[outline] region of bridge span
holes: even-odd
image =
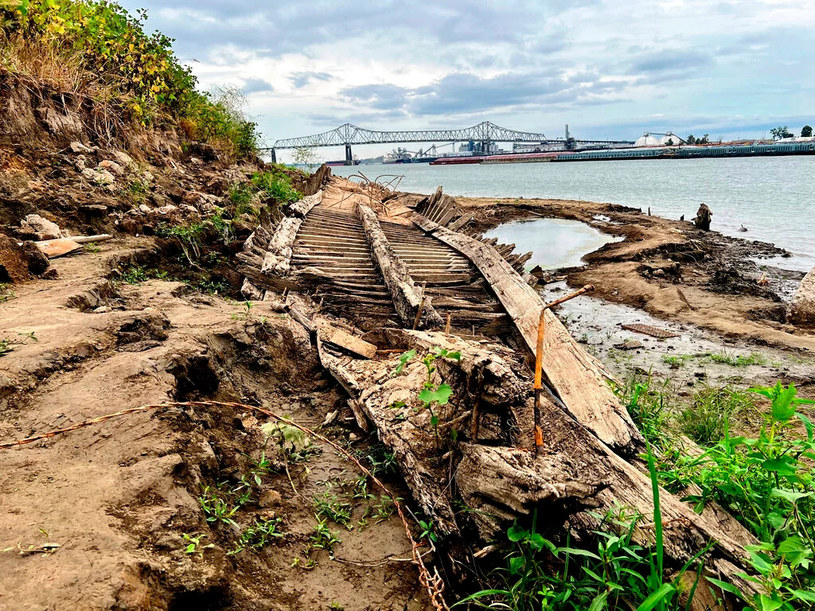
[[[549,139],[544,133],[513,130],[502,127],[488,121],[484,121],[474,126],[458,129],[406,130],[388,131],[373,130],[346,123],[332,130],[312,135],[276,140],[271,148],[260,149],[271,153],[272,161],[276,163],[276,150],[281,149],[315,148],[322,147],[345,146],[346,164],[350,166],[353,162],[351,145],[394,143],[471,142],[479,143],[484,150],[489,150],[489,145],[496,142],[531,143],[539,143],[545,145],[560,145],[565,150],[570,150],[579,145],[586,147],[632,144],[626,141],[592,140],[579,140],[569,137],[567,125],[566,138]]]

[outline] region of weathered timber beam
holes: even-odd
[[[384,233],[375,212],[369,207],[363,204],[357,204],[357,213],[362,223],[366,239],[371,249],[374,261],[380,272],[389,291],[395,308],[404,325],[409,326],[413,325],[418,315],[419,327],[425,329],[443,326],[443,319],[431,305],[431,297],[427,295],[420,295],[406,265],[396,253]]]
[[[250,267],[255,261],[253,256],[263,256],[263,261],[258,271],[265,275],[274,275],[285,276],[290,272],[291,268],[292,247],[303,220],[310,210],[322,200],[322,190],[315,194],[306,197],[290,206],[289,211],[294,216],[288,216],[283,219],[272,233],[262,223],[247,240],[244,246],[244,257],[237,257]],[[253,284],[260,286],[263,285],[253,280]]]
[[[572,416],[613,449],[625,455],[633,455],[642,450],[643,439],[624,407],[610,389],[602,372],[603,368],[575,342],[563,325],[551,311],[547,311],[543,371],[549,383],[557,393]],[[416,213],[411,213],[411,219],[421,228],[470,259],[483,275],[511,318],[532,355],[535,354],[538,322],[544,304],[539,295],[492,246],[469,236],[449,230]]]

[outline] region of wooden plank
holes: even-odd
[[[576,343],[554,313],[546,311],[547,329],[543,370],[550,386],[555,390],[572,416],[606,444],[623,455],[634,455],[642,449],[643,439],[627,412],[607,384],[600,365]],[[511,318],[532,355],[534,355],[539,316],[544,304],[540,297],[492,246],[463,234],[451,231],[413,212],[410,217],[419,227],[460,252],[472,261],[483,275]]]
[[[369,244],[375,262],[391,295],[397,313],[404,325],[413,325],[417,319],[420,327],[425,329],[443,326],[443,320],[433,307],[430,298],[419,293],[405,263],[400,258],[393,249],[379,223],[375,211],[363,204],[357,204],[357,213],[362,223],[365,237]]]
[[[82,251],[83,248],[81,244],[69,238],[64,238],[47,241],[47,243],[36,243],[41,252],[48,258],[52,259]]]
[[[271,237],[264,225],[260,225],[244,244],[244,251],[249,254],[260,254],[257,247],[265,244],[265,253],[261,267],[259,271],[266,275],[286,275],[290,272],[291,266],[292,248],[296,237],[305,217],[311,209],[321,201],[323,191],[318,191],[315,195],[305,197],[290,206],[290,212],[296,215],[284,218],[278,225]],[[259,284],[253,280],[253,284]],[[244,262],[249,265],[249,261]]]
[[[345,350],[364,358],[369,359],[373,358],[376,354],[377,346],[352,335],[345,331],[324,321],[320,323],[318,331],[321,341],[335,345]]]

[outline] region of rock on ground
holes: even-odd
[[[803,279],[790,304],[788,318],[791,322],[799,324],[815,324],[815,267]]]
[[[23,282],[29,279],[31,275],[40,276],[49,268],[49,261],[36,245],[31,242],[24,242],[21,246],[15,239],[0,235],[0,283],[15,282]]]
[[[28,231],[34,234],[37,240],[42,240],[55,239],[65,237],[57,224],[37,214],[28,214],[21,223],[21,226],[24,231]]]

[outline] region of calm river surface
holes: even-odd
[[[655,160],[443,166],[416,164],[369,165],[331,168],[335,174],[344,176],[361,171],[371,180],[382,174],[404,174],[399,190],[430,194],[440,184],[451,195],[487,197],[508,197],[572,199],[622,204],[647,210],[650,205],[653,214],[676,219],[684,214],[686,219],[692,219],[701,201],[707,203],[713,211],[713,229],[734,236],[771,242],[789,250],[795,256],[778,261],[781,266],[807,271],[815,265],[815,156],[679,160]],[[737,231],[742,224],[749,229],[747,233]]]

